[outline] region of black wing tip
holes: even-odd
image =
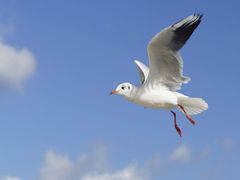
[[[174,31],[182,31],[182,30],[190,28],[190,30],[194,31],[200,23],[201,21],[202,16],[203,18],[203,14],[197,13],[193,13],[195,14],[189,15],[193,17],[191,19],[187,21],[179,27],[178,26],[175,30],[174,28]],[[171,27],[174,27],[176,23]]]
[[[196,12],[191,15],[193,16],[192,20],[195,19],[194,22],[195,20],[194,24],[199,24],[200,23],[202,18],[204,15],[205,14],[200,13],[196,13]],[[176,29],[174,30],[180,29],[184,27],[187,27],[188,26],[190,22],[188,21],[186,22],[181,26],[183,27],[179,27]],[[171,25],[173,26],[170,27],[174,27],[175,25],[185,19],[182,19],[177,22]]]
[[[193,13],[193,14],[194,17],[198,17],[200,21],[201,19],[204,15],[203,13],[195,13],[197,12]]]

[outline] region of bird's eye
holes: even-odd
[[[126,88],[123,86],[120,88],[123,90]]]
[[[128,86],[128,90],[130,90],[130,86]]]

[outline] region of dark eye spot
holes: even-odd
[[[130,86],[128,86],[128,90],[130,90]]]
[[[126,88],[123,86],[120,88],[123,90]]]

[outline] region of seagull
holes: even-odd
[[[187,96],[176,91],[181,89],[182,84],[190,82],[190,77],[183,76],[183,61],[179,51],[184,45],[201,22],[203,14],[193,14],[177,22],[170,26],[165,28],[154,36],[148,44],[147,49],[149,60],[149,67],[137,60],[134,61],[139,71],[141,83],[141,86],[135,86],[128,82],[119,84],[115,90],[111,91],[110,95],[117,94],[122,96],[129,101],[145,107],[163,109],[169,110],[173,114],[174,126],[179,136],[182,136],[182,132],[177,123],[176,113],[172,110],[176,108],[181,111],[194,126],[195,122],[191,116],[192,115],[198,114],[208,109],[208,104],[201,98],[195,98]]]

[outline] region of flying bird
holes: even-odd
[[[145,107],[156,108],[161,108],[169,110],[173,114],[174,126],[179,136],[182,136],[182,132],[177,123],[176,114],[173,109],[176,108],[181,111],[194,126],[195,122],[191,116],[207,110],[208,104],[201,98],[191,98],[176,91],[181,89],[182,84],[190,82],[190,77],[183,76],[183,61],[179,51],[184,45],[198,26],[200,23],[203,15],[199,14],[193,14],[177,22],[170,26],[165,28],[154,36],[149,43],[147,47],[149,62],[149,67],[145,65],[141,62],[136,60],[134,61],[139,71],[141,83],[141,86],[137,87],[128,82],[119,84],[116,89],[109,94],[119,94],[129,101]]]

